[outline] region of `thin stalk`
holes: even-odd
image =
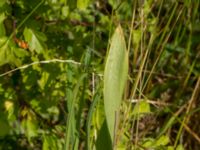
[[[181,127],[180,127],[177,135],[176,138],[174,145],[174,148],[177,146],[178,142],[179,139],[185,123],[186,125],[190,117],[189,113],[192,107],[192,106],[194,103],[196,99],[199,92],[200,92],[199,88],[200,90],[199,86],[200,88],[200,76],[197,81],[193,92],[190,100],[189,101],[185,116],[184,117],[184,118],[181,124]]]
[[[156,59],[153,65],[150,73],[143,87],[143,88],[142,92],[144,90],[146,86],[152,75],[153,71],[154,71],[157,64],[160,59],[162,53],[164,49],[164,47],[166,44],[169,38],[170,37],[173,30],[177,22],[178,21],[183,9],[179,12],[179,14],[176,19],[176,20],[172,26],[170,32],[169,33],[163,42],[161,46],[160,51],[157,58]]]

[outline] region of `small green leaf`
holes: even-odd
[[[128,74],[128,54],[126,49],[126,45],[123,32],[121,26],[118,26],[114,33],[113,37],[112,35],[111,43],[108,55],[106,62],[104,74],[104,103],[106,118],[109,131],[112,141],[113,141],[114,136],[113,138],[114,133],[116,113],[119,109],[122,99],[124,89]]]
[[[142,145],[143,147],[148,148],[152,147],[155,141],[155,139],[151,138],[147,138],[149,139],[145,139],[144,143]]]
[[[150,106],[148,102],[144,100],[142,100],[138,102],[135,106],[133,112],[134,115],[148,113],[152,112],[150,110]]]
[[[163,146],[167,145],[170,141],[168,136],[163,136],[165,135],[161,136],[158,140],[157,139],[154,145],[157,146]]]
[[[27,28],[25,28],[24,30],[24,34],[23,32],[26,41],[28,42],[30,50],[32,51],[36,51],[38,54],[43,52],[44,51],[46,46],[45,42],[47,39],[45,35],[41,32],[35,31],[31,29]]]
[[[77,3],[77,8],[81,9],[82,10],[87,9],[85,8],[89,5],[90,1],[91,0],[78,0]]]

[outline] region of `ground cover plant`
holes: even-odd
[[[200,150],[200,129],[199,125],[200,105],[200,1],[196,0],[61,0],[36,0],[32,1],[22,0],[0,0],[0,149],[17,150],[111,150]]]

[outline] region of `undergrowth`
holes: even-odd
[[[200,73],[200,2],[196,0],[177,0],[148,0],[144,1],[120,0],[110,0],[106,1],[100,0],[78,0],[74,1],[52,0],[28,2],[24,0],[2,0],[0,4],[0,98],[0,129],[0,149],[39,149],[48,150],[63,149],[67,150],[71,149],[106,150],[112,149],[145,150],[149,149],[162,150],[199,150],[200,146],[199,109]]]

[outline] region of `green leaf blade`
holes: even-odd
[[[106,64],[104,74],[104,103],[106,118],[110,135],[113,142],[113,139],[115,125],[115,115],[116,113],[119,109],[122,99],[124,89],[128,74],[128,54],[126,50],[126,45],[122,29],[120,26],[118,26],[111,40],[111,44],[107,60],[106,59]]]

